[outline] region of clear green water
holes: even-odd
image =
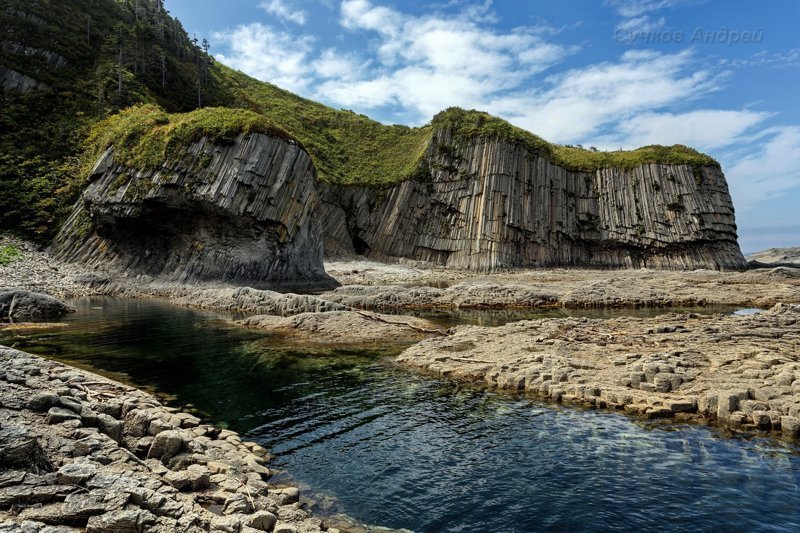
[[[173,405],[190,405],[214,422],[228,425],[267,446],[276,456],[273,467],[287,470],[294,479],[336,499],[335,509],[364,522],[419,531],[697,531],[800,531],[800,452],[796,446],[758,438],[722,438],[706,427],[645,424],[613,413],[568,409],[425,377],[393,366],[387,358],[390,352],[324,349],[311,353],[282,339],[226,327],[223,316],[178,308],[158,301],[99,298],[72,302],[80,311],[66,318],[68,329],[0,338],[1,342],[97,371],[164,395]]]

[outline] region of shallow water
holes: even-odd
[[[220,315],[178,308],[158,301],[93,298],[72,302],[80,311],[65,320],[72,325],[65,329],[4,338],[0,341],[110,375],[167,396],[174,405],[190,405],[215,422],[249,434],[277,455],[272,468],[283,468],[298,481],[336,498],[335,508],[367,523],[423,531],[654,530],[800,531],[800,449],[760,438],[721,438],[706,427],[645,424],[616,414],[563,408],[434,379],[393,366],[385,357],[389,352],[321,350],[311,353],[280,338],[225,327]]]

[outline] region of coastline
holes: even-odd
[[[800,438],[800,310],[798,305],[777,304],[770,310],[750,315],[667,314],[653,318],[575,319],[547,319],[516,322],[497,327],[459,326],[448,337],[427,339],[406,349],[397,359],[400,364],[451,379],[482,384],[491,388],[524,392],[553,402],[620,411],[632,416],[688,422],[698,422],[792,440]]]
[[[410,262],[385,264],[368,261],[340,261],[328,265],[343,287],[316,295],[285,294],[246,287],[161,283],[145,278],[118,278],[58,263],[28,243],[13,241],[21,246],[24,256],[10,266],[0,266],[0,286],[14,286],[63,298],[99,295],[140,298],[160,297],[180,306],[230,311],[251,315],[230,325],[293,335],[299,342],[372,345],[389,342],[408,347],[395,361],[406,368],[494,388],[522,392],[555,402],[618,411],[631,416],[710,424],[792,440],[800,436],[800,307],[800,269],[778,267],[744,272],[567,270],[519,271],[482,275],[457,271],[448,283],[446,270]],[[0,494],[11,493],[0,504],[0,524],[30,520],[58,523],[63,506],[89,505],[85,497],[112,485],[93,487],[91,479],[127,478],[184,509],[183,514],[162,514],[141,505],[146,499],[129,495],[107,518],[82,510],[81,527],[114,519],[158,529],[246,531],[259,510],[260,524],[287,532],[324,531],[325,521],[306,512],[297,500],[297,488],[270,488],[265,449],[242,443],[236,433],[217,429],[162,405],[147,393],[50,360],[0,347],[0,357],[10,369],[1,381],[0,429],[11,428],[30,442],[99,442],[104,464],[86,458],[93,452],[72,457],[40,445],[35,457],[51,455],[41,473],[0,478]],[[771,308],[751,316],[668,314],[652,318],[550,318],[515,322],[496,327],[460,326],[443,331],[430,321],[402,314],[403,310],[437,309],[602,308],[668,307],[729,305]],[[77,484],[78,493],[41,487],[58,485],[60,469],[67,467],[94,473]],[[167,460],[150,449],[163,431],[174,436],[181,452]],[[120,407],[104,408],[87,381],[121,399]],[[36,392],[53,402],[44,412],[28,408],[27,399]],[[51,407],[65,420],[48,425]],[[20,502],[38,504],[16,515]],[[97,420],[98,413],[109,415],[102,429]],[[374,311],[400,312],[384,316]]]
[[[278,531],[298,533],[324,531],[321,520],[303,511],[297,487],[271,487],[267,451],[254,443],[243,442],[234,431],[216,429],[193,416],[165,406],[149,394],[98,375],[0,345],[0,456],[3,472],[0,476],[0,528],[64,526],[94,531]]]

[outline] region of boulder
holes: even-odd
[[[0,320],[21,320],[45,318],[57,318],[75,310],[60,301],[48,295],[15,288],[0,288]]]
[[[185,441],[183,433],[178,430],[163,431],[155,436],[148,452],[147,458],[152,459],[160,459],[164,464],[172,458],[179,454],[185,445]]]

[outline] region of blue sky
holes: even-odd
[[[758,3],[744,0],[461,0],[439,1],[349,0],[166,0],[166,6],[190,32],[211,40],[213,53],[220,61],[256,77],[337,108],[352,109],[386,123],[421,125],[449,105],[486,110],[552,141],[607,149],[630,148],[648,144],[688,144],[712,155],[722,162],[736,206],[740,243],[746,253],[777,246],[800,246],[800,72],[800,1],[770,0]]]

